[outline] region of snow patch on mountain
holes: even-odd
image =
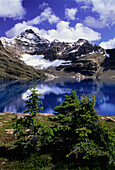
[[[105,56],[109,58],[110,56],[105,50]]]
[[[91,55],[96,53],[94,50],[93,51],[89,53]]]
[[[56,67],[62,64],[65,64],[66,61],[67,65],[69,63],[70,65],[70,61],[61,60],[57,59],[53,61],[51,61],[44,59],[44,55],[37,55],[23,54],[21,60],[22,60],[28,65],[32,66],[36,67],[34,66],[39,66],[40,69],[48,69],[46,68],[53,66],[51,67]]]
[[[17,40],[20,40],[21,38],[21,41],[26,42],[29,44],[36,44],[38,43],[34,40],[36,39],[32,39],[25,37],[19,38],[18,36]]]
[[[7,46],[7,45],[12,47],[13,46],[15,45],[16,41],[15,42],[15,37],[11,39],[9,39],[5,37],[1,37],[0,39],[2,43],[4,48],[8,47]]]
[[[69,52],[70,53],[74,53],[78,51],[78,47],[77,49],[75,49]]]

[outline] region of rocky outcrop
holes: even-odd
[[[80,73],[86,76],[95,76],[93,75],[97,76],[100,71],[101,66],[104,60],[105,60],[105,56],[102,54],[99,53],[95,54],[89,55],[79,58],[70,65],[65,65],[67,66],[61,65],[55,68],[58,70],[63,70],[67,72],[71,72]]]
[[[62,66],[64,65],[56,67],[57,70],[62,70],[62,69],[67,72],[73,72],[77,73],[79,72],[84,75],[89,76],[90,76],[94,75],[99,68],[99,66],[96,60],[95,61],[90,59],[89,60],[85,59],[80,59],[78,60],[74,63],[68,66]]]
[[[40,79],[44,78],[44,75],[37,70],[33,67],[31,67],[25,64],[25,63],[12,53],[12,49],[11,51],[7,49],[8,50],[5,50],[0,40],[0,80],[9,80],[16,79],[21,80],[36,79]]]
[[[115,70],[115,49],[109,49],[105,51],[109,54],[109,57],[105,59],[104,63],[103,64],[104,69],[109,70],[107,69]]]
[[[114,122],[115,124],[115,118],[113,117],[108,116],[106,117],[100,117],[104,120],[110,122]]]
[[[115,49],[110,49],[106,50],[106,52],[108,57],[105,58],[101,66],[101,69],[99,70],[101,70],[99,74],[100,80],[101,78],[104,82],[105,80],[108,81],[115,81]]]

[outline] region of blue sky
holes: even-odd
[[[38,31],[40,35],[47,39],[51,41],[55,39],[62,41],[67,41],[71,42],[76,41],[80,38],[86,39],[93,43],[100,44],[104,48],[115,48],[115,0],[0,0],[0,37],[3,36],[10,38],[16,36],[26,29],[31,28],[36,31]]]

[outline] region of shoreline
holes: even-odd
[[[0,112],[0,116],[7,115],[5,114],[10,114],[13,115],[11,114],[20,115],[30,115],[28,114],[22,113],[8,112]],[[46,116],[53,115],[55,114],[47,113],[39,113],[36,115],[43,115]],[[98,115],[104,117],[102,116],[107,117],[114,117],[115,119],[115,116],[113,115],[102,115],[98,114]]]

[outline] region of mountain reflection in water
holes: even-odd
[[[65,99],[64,95],[69,94],[70,94],[72,90],[76,90],[77,94],[78,98],[79,97],[84,93],[87,95],[95,95],[96,99],[96,104],[95,108],[96,108],[99,114],[106,115],[115,115],[115,83],[104,83],[100,81],[86,80],[82,80],[84,81],[77,82],[73,80],[68,80],[64,81],[64,80],[55,79],[55,80],[47,82],[43,82],[41,83],[36,81],[22,82],[10,81],[0,82],[0,112],[18,112],[20,113],[24,112],[25,108],[25,103],[26,97],[30,94],[30,90],[29,90],[35,83],[39,93],[42,94],[41,99],[43,101],[43,105],[44,109],[41,111],[44,113],[53,113],[53,108],[58,105]]]

